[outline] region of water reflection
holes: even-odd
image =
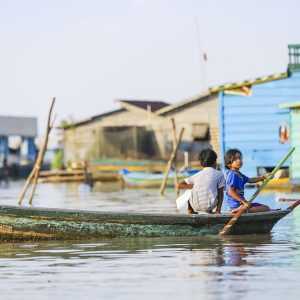
[[[227,251],[228,251],[229,260],[228,261],[228,265],[237,266],[245,265],[249,265],[252,264],[248,262],[246,258],[248,257],[247,252],[246,252],[244,247],[240,245],[241,246],[236,246],[228,247]]]
[[[281,220],[275,227],[270,235],[209,237],[127,238],[100,239],[85,241],[58,241],[48,242],[0,243],[0,268],[1,298],[6,299],[19,299],[21,290],[22,299],[88,299],[100,298],[105,299],[182,299],[191,298],[220,299],[250,299],[263,295],[267,299],[283,299],[288,291],[290,299],[298,297],[300,290],[298,279],[300,263],[300,207],[291,214]],[[96,186],[89,193],[81,194],[77,184],[39,185],[34,203],[35,206],[104,210],[156,212],[175,212],[175,191],[168,190],[165,197],[160,197],[157,190],[128,190],[113,183]],[[14,204],[24,184],[12,181],[8,189],[0,189],[0,201],[4,204]],[[275,208],[284,208],[292,204],[277,202],[275,193],[262,194],[259,201]],[[252,189],[245,192],[250,195],[254,194]],[[286,197],[293,198],[293,194]]]
[[[30,288],[33,293],[39,293],[41,289],[49,284],[57,291],[63,291],[71,297],[75,288],[78,296],[84,297],[87,292],[97,295],[97,291],[100,287],[104,296],[113,299],[119,299],[120,294],[128,295],[124,299],[133,299],[139,291],[138,287],[142,286],[145,292],[141,299],[151,299],[158,296],[156,291],[168,298],[171,292],[173,299],[182,299],[182,297],[191,297],[196,293],[200,297],[223,299],[226,294],[226,300],[247,295],[254,291],[263,292],[265,286],[262,282],[262,277],[267,276],[270,283],[279,284],[281,280],[287,280],[285,273],[280,274],[273,272],[274,267],[279,270],[293,266],[300,267],[299,262],[295,258],[295,254],[300,252],[293,244],[278,240],[270,235],[262,236],[225,237],[153,238],[125,238],[103,239],[92,241],[41,242],[35,243],[2,243],[0,249],[0,265],[1,271],[0,280],[4,281],[9,286],[17,286],[21,288]],[[46,300],[54,295],[45,291],[41,294]],[[118,281],[118,294],[112,292],[116,287]],[[288,277],[291,284],[294,280]],[[251,282],[247,286],[246,281]]]
[[[18,258],[22,257],[38,259],[46,256],[56,258],[69,259],[75,257],[85,259],[91,258],[114,259],[121,259],[131,255],[137,256],[153,254],[163,256],[167,253],[172,253],[172,255],[179,253],[190,253],[191,265],[198,266],[232,266],[255,265],[255,261],[251,261],[251,257],[267,253],[266,249],[272,245],[280,245],[280,243],[272,240],[271,236],[267,235],[259,236],[229,237],[221,237],[163,238],[127,238],[99,239],[95,241],[77,242],[71,241],[58,242],[18,243],[2,243],[0,250],[0,259],[5,258]]]

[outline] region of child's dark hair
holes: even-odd
[[[230,169],[229,165],[231,165],[235,159],[235,155],[238,153],[239,153],[241,158],[243,157],[241,151],[239,149],[233,148],[235,149],[230,149],[226,152],[224,156],[224,160],[225,168],[229,170]]]
[[[213,166],[217,159],[217,154],[211,149],[204,149],[199,153],[198,158],[200,162],[201,166],[205,167],[209,167]]]

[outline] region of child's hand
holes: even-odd
[[[245,199],[240,206],[238,208],[230,210],[229,213],[236,213],[241,209],[242,209],[243,206],[248,206],[249,204]]]
[[[246,206],[247,204],[248,206],[248,203],[245,199],[242,203],[242,205]]]
[[[274,178],[274,174],[273,176],[272,173],[268,173],[262,176],[264,177],[263,181],[270,177],[271,175],[271,178]]]

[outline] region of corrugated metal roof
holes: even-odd
[[[37,118],[33,117],[25,117],[5,116],[0,116],[0,135],[7,136],[16,135],[26,137],[36,137],[37,135]]]
[[[160,109],[171,105],[167,103],[162,101],[153,101],[141,100],[143,101],[137,100],[115,100],[118,102],[122,105],[122,103],[125,104],[124,107],[120,108],[120,109],[105,113],[93,116],[89,118],[83,120],[68,124],[64,126],[63,125],[64,130],[72,129],[72,128],[85,125],[101,119],[105,117],[110,116],[114,114],[122,112],[128,109],[128,106],[131,106],[136,107],[140,109],[147,110],[149,106],[151,108],[151,112],[154,112]]]
[[[119,109],[117,110],[116,110],[93,116],[89,118],[84,119],[79,121],[77,121],[73,123],[71,122],[66,125],[62,126],[57,127],[59,128],[63,128],[65,130],[72,128],[81,126],[86,125],[93,122],[101,119],[108,116],[125,111],[124,109]]]
[[[213,87],[209,88],[209,92],[212,93],[213,93],[225,90],[232,89],[244,86],[247,86],[255,84],[267,82],[284,78],[288,77],[288,73],[286,71],[285,73],[281,73],[265,76],[238,82],[230,83],[223,85]]]
[[[156,112],[159,115],[164,115],[173,112],[177,110],[185,107],[197,102],[202,101],[208,97],[211,96],[211,93],[205,92],[206,93],[199,94],[184,100],[176,104],[172,105],[170,105],[161,109]]]
[[[171,105],[163,101],[157,101],[139,100],[125,100],[119,99],[121,100],[117,100],[122,106],[122,103],[128,104],[145,110],[151,109],[151,112],[155,112],[165,107],[167,107]]]

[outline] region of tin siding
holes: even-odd
[[[244,158],[244,164],[242,172],[249,176],[255,176],[257,173],[257,167],[275,167],[286,153],[290,146],[288,142],[284,144],[280,144],[279,139],[279,127],[282,122],[289,123],[289,113],[278,108],[278,105],[283,102],[295,101],[300,98],[300,73],[294,73],[291,77],[266,83],[258,84],[252,86],[252,96],[248,97],[228,95],[223,95],[220,97],[222,107],[220,111],[223,130],[221,138],[224,153],[230,148],[238,148],[242,151]]]
[[[300,180],[300,109],[292,109],[291,112],[291,138],[290,136],[292,146],[296,147],[296,149],[292,156],[291,161],[291,177],[293,181],[295,181],[299,182]]]

